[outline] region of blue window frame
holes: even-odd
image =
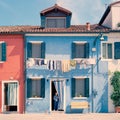
[[[72,81],[71,86],[72,84],[71,89],[71,93],[72,97],[89,97],[89,78],[72,78]]]
[[[39,78],[33,78],[35,79],[31,78],[30,78],[28,79],[27,80],[27,98],[44,98],[45,96],[45,80],[46,79],[42,78],[37,79]]]
[[[80,42],[76,43],[78,42],[73,42],[72,45],[72,59],[77,58],[89,58],[89,43],[78,43]]]
[[[27,45],[27,57],[30,58],[45,58],[45,43],[43,42],[35,42],[31,41],[33,42],[28,42]]]

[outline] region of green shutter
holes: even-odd
[[[76,44],[74,43],[72,43],[72,52],[71,50],[72,54],[72,58],[73,60],[76,56]]]
[[[86,43],[85,45],[84,56],[85,58],[89,58],[89,43]]]
[[[45,98],[45,78],[42,78],[41,81],[41,97],[44,98]]]
[[[6,43],[4,41],[2,44],[2,61],[6,61]]]
[[[27,98],[33,97],[31,96],[32,92],[31,94],[32,90],[32,80],[31,79],[27,79]]]
[[[84,83],[85,86],[84,88],[85,92],[84,90],[85,96],[85,97],[89,97],[89,78],[86,78],[85,81],[85,85]]]
[[[41,43],[41,58],[45,58],[45,43],[43,43],[45,42]]]
[[[45,28],[45,16],[41,16],[41,27],[44,28]]]
[[[75,82],[76,82],[75,78],[72,78],[71,87],[71,96],[74,97],[75,97]]]
[[[30,58],[32,57],[32,43],[28,42],[27,45],[27,57]]]
[[[120,59],[120,42],[115,42],[114,45],[114,58],[116,59]]]

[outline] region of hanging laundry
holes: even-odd
[[[44,65],[47,65],[47,61],[48,60],[44,59]]]
[[[48,65],[49,70],[54,70],[54,61],[53,60],[49,60]]]
[[[76,67],[76,61],[74,60],[70,60],[70,66],[72,67]]]
[[[31,67],[35,65],[35,60],[33,58],[29,58],[29,67]]]
[[[62,72],[68,72],[70,69],[70,60],[62,60]]]
[[[53,69],[56,70],[57,70],[57,61],[55,59],[53,62]]]
[[[36,67],[37,66],[39,65],[39,60],[38,59],[34,59]]]
[[[41,60],[41,65],[44,65],[44,60]]]
[[[62,61],[58,60],[56,62],[56,70],[62,70],[62,66],[61,68],[62,64],[61,66],[61,62]]]

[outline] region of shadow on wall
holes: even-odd
[[[108,111],[108,81],[106,81],[104,85],[102,86],[104,86],[102,90],[101,89],[102,94],[99,99],[97,103],[96,102],[95,112],[99,113],[97,112],[102,113],[107,113]],[[107,73],[106,76],[104,76],[107,80],[107,75],[108,77]]]

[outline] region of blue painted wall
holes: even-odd
[[[69,37],[65,36],[26,36],[26,46],[29,41],[44,41],[46,45],[46,53],[45,58],[48,59],[54,59],[54,60],[58,59],[62,60],[63,59],[71,59],[71,45],[73,41],[85,41],[89,43],[90,45],[89,57],[91,58],[92,57],[96,58],[96,64],[92,66],[93,65],[89,65],[85,68],[84,69],[79,67],[78,65],[76,69],[71,69],[71,71],[64,73],[63,73],[60,71],[58,71],[58,73],[59,77],[63,77],[68,79],[68,81],[65,81],[66,91],[66,103],[65,112],[68,113],[70,112],[70,102],[73,101],[79,101],[88,100],[90,104],[90,111],[97,112],[108,112],[108,66],[107,62],[104,62],[100,60],[100,51],[101,45],[100,47],[100,42],[98,39],[96,46],[97,50],[96,52],[92,52],[93,42],[94,41],[96,37],[94,36],[73,36]],[[43,99],[27,99],[27,96],[26,99],[26,112],[49,112],[50,110],[50,79],[47,77],[53,77],[57,74],[56,73],[55,71],[49,71],[49,70],[38,67],[33,67],[29,68],[26,68],[26,89],[27,87],[27,78],[30,76],[42,76],[46,79],[45,82],[45,98]],[[90,86],[90,90],[89,92],[90,96],[89,98],[73,99],[71,96],[71,78],[74,76],[85,76],[89,78],[90,83],[89,88]],[[93,103],[92,100],[92,95],[93,97],[92,91],[92,78],[93,80],[93,88],[95,92],[96,90],[97,95],[93,98]],[[27,45],[26,47],[26,57],[27,55]],[[85,112],[87,112],[87,110],[82,111]],[[93,69],[93,75],[92,72],[92,67]],[[107,40],[107,37],[104,38]],[[48,81],[46,80],[49,79]]]

